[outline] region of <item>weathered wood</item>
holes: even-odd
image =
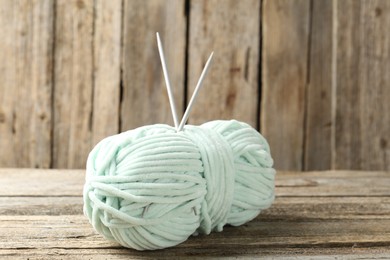
[[[276,180],[276,192],[277,198],[273,206],[262,213],[259,218],[274,219],[278,218],[287,219],[342,219],[388,218],[390,216],[389,199],[390,193],[388,189],[390,182],[387,172],[377,172],[330,171],[326,172],[310,172],[306,173],[288,172],[278,173]],[[39,170],[17,169],[0,169],[1,178],[0,187],[0,215],[36,215],[81,214],[82,210],[82,187],[84,183],[84,171],[78,170]]]
[[[105,137],[118,133],[119,129],[120,90],[121,64],[121,49],[122,19],[122,0],[115,0],[109,1],[99,0],[94,2],[95,14],[94,19],[93,66],[94,64],[93,87],[93,96],[92,141],[93,145]]]
[[[360,197],[381,196],[390,196],[390,180],[388,172],[340,171],[294,172],[285,172],[281,171],[276,174],[276,194],[281,197],[288,196],[300,196],[304,197],[327,196],[336,196],[345,197],[356,196]],[[0,169],[0,196],[81,196],[85,177],[85,170],[62,170]]]
[[[254,0],[237,1],[231,0],[225,2],[204,0],[205,1],[190,1],[189,46],[188,69],[188,87],[187,100],[191,97],[205,63],[211,51],[215,51],[214,60],[204,84],[204,88],[200,93],[189,119],[190,124],[201,124],[211,120],[222,119],[236,119],[257,127],[258,116],[259,62],[260,12],[260,1]]]
[[[199,248],[219,249],[220,253],[230,248],[234,247],[237,254],[248,252],[254,247],[265,248],[282,246],[287,247],[321,247],[376,246],[380,245],[390,246],[390,219],[372,220],[339,220],[299,221],[295,222],[279,220],[252,221],[240,227],[225,227],[223,233],[212,233],[206,236],[191,237],[185,242],[169,250],[179,253],[191,252]],[[11,216],[0,216],[0,227],[3,232],[0,235],[1,249],[22,248],[67,248],[72,249],[76,248],[83,249],[115,248],[119,246],[117,243],[105,240],[102,236],[95,233],[85,216],[79,215],[61,216]],[[135,251],[129,249],[129,253]]]
[[[322,260],[331,260],[343,259],[347,260],[364,259],[387,259],[390,253],[390,249],[385,247],[363,247],[351,246],[347,247],[317,248],[319,247],[305,248],[296,247],[288,248],[273,248],[253,247],[249,250],[245,251],[235,252],[235,247],[227,248],[222,251],[218,248],[196,248],[196,250],[189,250],[181,252],[169,249],[162,251],[160,250],[148,252],[139,252],[122,248],[81,249],[73,249],[55,248],[47,249],[41,248],[27,249],[23,248],[13,249],[0,249],[0,256],[4,259],[62,259],[89,259],[105,260],[110,259],[141,259],[156,258],[160,259],[167,258],[196,258],[235,259],[239,258],[250,259],[282,259],[289,260],[295,259],[311,260],[315,259]]]
[[[336,125],[334,132],[333,168],[366,169],[389,169],[390,165],[389,153],[390,127],[390,114],[390,105],[387,101],[390,93],[388,72],[390,68],[390,37],[387,29],[390,25],[390,2],[377,0],[379,1],[337,1],[337,32],[337,60],[335,64],[337,72],[335,98],[336,103],[335,114]]]
[[[55,54],[54,111],[53,140],[53,168],[80,168],[85,166],[86,158],[91,148],[92,110],[93,78],[93,0],[61,0],[56,2]]]
[[[240,227],[225,227],[223,233],[213,233],[208,236],[191,237],[185,242],[171,249],[149,252],[140,252],[123,248],[115,242],[107,241],[93,230],[86,217],[82,215],[82,202],[81,191],[84,180],[83,170],[52,170],[0,169],[0,258],[9,259],[27,258],[34,259],[77,259],[100,258],[121,259],[150,257],[155,258],[195,256],[202,257],[235,257],[240,256],[256,258],[261,257],[297,257],[305,259],[304,256],[322,259],[348,258],[353,259],[357,257],[374,259],[380,257],[385,258],[390,255],[390,195],[388,189],[390,182],[388,172],[333,171],[317,172],[280,172],[277,176],[276,191],[277,197],[275,203],[252,221]],[[29,186],[22,181],[22,176],[29,180]],[[40,185],[42,192],[37,192]]]
[[[189,123],[200,124],[209,120],[236,118],[257,127],[261,120],[261,130],[270,142],[276,168],[294,170],[341,169],[390,170],[390,101],[390,73],[390,37],[388,31],[390,24],[390,3],[386,0],[358,1],[265,0],[225,1],[223,5],[218,1],[194,0],[109,1],[99,0],[70,0],[14,1],[0,0],[0,55],[3,61],[0,65],[0,167],[84,168],[87,155],[93,145],[106,136],[147,124],[160,123],[172,124],[171,114],[156,45],[155,32],[161,33],[178,110],[180,116],[210,52],[215,51],[214,62],[190,118]]]
[[[258,217],[258,221],[267,220],[313,221],[324,219],[325,220],[335,220],[340,219],[344,220],[373,219],[390,219],[390,198],[382,196],[372,197],[352,197],[354,196],[347,197],[334,195],[330,194],[329,196],[308,196],[296,195],[293,189],[289,197],[278,194],[276,199],[272,207],[263,211]]]
[[[288,197],[280,195],[276,199],[272,207],[262,212],[256,221],[271,220],[306,221],[326,219],[328,220],[347,219],[351,220],[368,219],[390,219],[390,198],[386,197],[343,197],[327,196],[308,197],[296,196]],[[27,196],[4,197],[0,196],[0,215],[31,215],[82,215],[83,201],[81,196]]]
[[[361,127],[361,165],[360,169],[367,170],[381,169],[384,170],[390,170],[390,71],[390,2],[385,0],[377,0],[373,1],[362,1],[362,9],[361,16],[362,30],[360,38],[360,58],[359,62],[360,66],[358,73],[359,77],[359,82],[362,86],[360,98],[361,115],[360,121]]]
[[[185,1],[178,0],[170,1],[153,0],[145,1],[124,1],[123,61],[123,93],[121,107],[121,130],[125,131],[137,127],[149,124],[164,123],[173,125],[173,122],[158,52],[156,40],[156,32],[160,33],[162,40],[172,87],[179,118],[183,107],[183,102],[185,67],[185,34],[186,26]]]
[[[320,196],[338,196],[342,197],[355,196],[359,197],[380,196],[390,196],[390,180],[388,172],[371,172],[349,171],[319,171],[317,172],[304,172],[300,173],[296,172],[285,172],[278,175],[276,179],[276,194],[279,196],[303,196],[313,197]],[[299,177],[298,177],[293,174],[299,174]]]
[[[390,21],[388,0],[365,1],[312,1],[310,9],[306,8],[310,1],[297,2],[279,1],[264,1],[263,46],[263,96],[262,131],[269,140],[276,162],[276,167],[283,169],[328,169],[332,167],[338,169],[389,169],[390,114],[383,111],[390,111],[388,99],[390,90],[387,86],[389,81],[389,54],[390,38],[386,33]],[[305,80],[307,80],[306,95],[301,95],[305,90]],[[301,122],[303,114],[305,123],[303,128]],[[299,164],[302,155],[304,165]],[[289,90],[289,86],[294,86],[294,90]],[[301,145],[305,151],[301,155]],[[301,93],[296,96],[293,91]],[[305,55],[306,50],[310,56]]]
[[[304,152],[303,156],[304,161],[303,170],[326,170],[331,168],[331,128],[333,123],[331,117],[332,78],[332,52],[333,28],[332,24],[333,14],[333,1],[321,0],[323,1],[312,1],[311,11],[309,44],[308,71],[308,81],[305,104],[306,108],[305,115],[305,121]]]
[[[263,5],[263,23],[262,90],[261,131],[268,140],[270,145],[276,168],[281,169],[298,170],[302,169],[304,130],[305,92],[308,76],[307,66],[308,58],[308,42],[310,30],[309,22],[310,14],[310,1],[306,0],[297,1],[281,0],[264,0]]]
[[[360,112],[362,108],[355,104],[359,104],[361,85],[357,74],[359,70],[360,48],[361,21],[360,23],[361,1],[338,1],[335,7],[335,38],[336,36],[335,51],[336,61],[334,61],[337,72],[335,81],[334,92],[335,105],[333,113],[335,124],[333,132],[332,168],[340,168],[359,169],[361,166],[361,153],[360,149],[361,145]]]
[[[30,169],[0,169],[0,196],[82,196],[82,189],[85,178],[85,170],[42,170],[38,169],[34,170]]]
[[[83,201],[81,195],[78,196],[58,196],[54,197],[50,196],[28,196],[6,197],[0,196],[0,215],[57,215],[83,215]]]
[[[0,65],[0,166],[5,167],[26,167],[49,168],[51,161],[51,121],[52,113],[51,106],[53,57],[52,59],[53,41],[53,1],[49,0],[39,1],[11,1],[1,0],[0,5],[0,54],[2,61]]]

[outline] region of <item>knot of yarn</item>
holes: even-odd
[[[170,247],[185,241],[188,237],[199,233],[208,234],[212,231],[221,231],[226,224],[237,226],[252,220],[264,209],[270,206],[274,198],[274,179],[275,171],[272,167],[273,163],[267,141],[255,130],[244,122],[232,121],[214,121],[198,126],[187,125],[183,131],[177,133],[173,127],[159,124],[142,127],[106,138],[96,145],[88,156],[86,182],[84,188],[84,212],[95,229],[107,238],[119,242],[121,245],[139,250],[150,250]]]

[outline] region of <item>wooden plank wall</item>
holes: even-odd
[[[161,33],[177,107],[181,116],[209,53],[215,51],[214,62],[189,120],[193,124],[200,124],[209,120],[234,118],[246,122],[259,129],[270,142],[276,168],[293,170],[354,169],[377,170],[390,170],[390,2],[386,0],[245,0],[241,1],[193,0],[56,0],[0,0],[0,162],[0,167],[84,168],[88,151],[100,140],[106,136],[147,124],[160,123],[173,124],[156,45],[155,31]]]
[[[263,0],[263,37],[261,130],[270,142],[277,168],[303,170],[343,169],[386,170],[390,169],[390,58],[390,2],[386,0],[358,1],[352,0],[319,0],[313,1]]]

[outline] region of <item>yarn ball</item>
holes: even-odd
[[[208,234],[213,231],[221,231],[225,225],[239,226],[255,218],[261,210],[270,206],[274,199],[274,179],[275,173],[268,143],[265,138],[249,125],[235,120],[229,121],[212,121],[199,126],[186,125],[183,131],[178,132],[171,126],[160,124],[145,126],[103,139],[90,153],[87,161],[86,182],[84,188],[84,212],[95,229],[107,239],[114,240],[126,247],[142,250],[153,250],[174,246],[188,239],[191,235]]]

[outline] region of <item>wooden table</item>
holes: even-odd
[[[192,237],[184,243],[176,247],[164,250],[141,252],[124,248],[114,243],[107,241],[95,232],[82,212],[82,188],[84,181],[84,170],[43,170],[21,169],[0,169],[0,259],[119,259],[169,257],[240,257],[257,258],[261,257],[304,258],[347,258],[354,259],[358,256],[362,258],[390,258],[390,172],[327,171],[323,172],[278,172],[276,186],[277,197],[272,207],[264,211],[255,220],[240,227],[225,227],[223,233],[214,233],[208,236]]]

